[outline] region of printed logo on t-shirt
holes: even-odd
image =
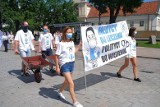
[[[69,55],[68,57],[71,61],[72,60],[75,58],[74,54],[73,50],[74,52],[73,47],[68,47],[68,51]]]
[[[45,40],[46,44],[46,48],[50,48],[50,41],[49,37],[46,37],[46,42]]]
[[[29,41],[27,37],[25,37],[25,44],[28,44]]]

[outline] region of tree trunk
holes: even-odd
[[[110,8],[110,18],[109,22],[110,24],[115,23],[114,11],[115,10]]]

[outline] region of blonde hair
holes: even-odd
[[[70,27],[66,27],[63,29],[62,36],[62,41],[66,42],[68,40],[66,36],[66,33],[68,29],[72,29],[71,30],[73,29]]]

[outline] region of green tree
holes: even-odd
[[[107,12],[106,7],[107,4],[106,4],[105,0],[91,0],[88,2],[91,2],[94,7],[99,11],[99,16],[98,14],[99,18],[99,24],[101,24],[101,19],[100,21],[101,17],[102,14]]]
[[[73,3],[73,1],[71,0],[68,1],[64,0],[0,0],[0,10],[2,10],[2,14],[0,14],[0,24],[0,26],[2,22],[1,21],[3,21],[3,24],[7,24],[8,25],[5,29],[13,31],[13,30],[16,31],[20,28],[21,21],[22,22],[25,20],[29,22],[29,26],[31,30],[39,30],[39,27],[45,24],[52,25],[50,24],[57,23],[62,23],[73,22],[78,21],[77,13],[78,7],[78,5]]]
[[[108,8],[109,10],[110,15],[110,19],[109,22],[111,23],[115,23],[118,15],[120,11],[121,10],[122,10],[124,15],[126,15],[126,13],[131,13],[135,12],[135,8],[138,8],[143,2],[143,0],[104,0],[106,1],[102,1],[101,3],[106,5],[105,9]],[[94,4],[98,2],[97,0],[89,0],[89,2]],[[99,9],[98,9],[99,11],[101,10]]]

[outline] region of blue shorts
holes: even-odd
[[[68,72],[72,73],[74,70],[74,62],[70,62],[66,63],[63,65],[62,66],[60,69],[61,74]]]
[[[42,51],[42,57],[45,58],[46,56],[50,56],[53,55],[52,49],[51,48],[49,49],[45,50],[47,51]]]
[[[30,57],[31,55],[31,50],[29,49],[25,51],[24,50],[20,50],[20,56],[23,57]]]

